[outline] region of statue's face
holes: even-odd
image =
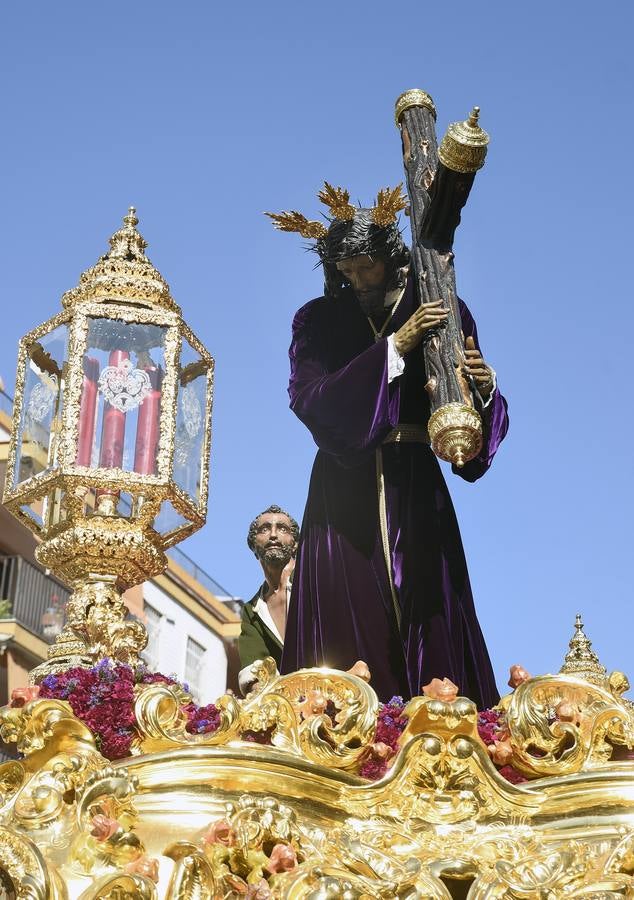
[[[384,261],[380,258],[372,257],[364,254],[337,261],[336,267],[350,283],[355,293],[359,299],[368,294],[376,291],[385,287],[386,275],[386,269]]]
[[[372,315],[380,311],[383,307],[386,285],[386,268],[384,260],[379,257],[372,257],[364,254],[344,259],[336,263],[337,268],[350,284],[362,308],[367,315]]]
[[[292,524],[286,514],[268,512],[259,516],[256,523],[255,544],[255,555],[264,562],[285,564],[290,561],[296,550],[296,546]]]

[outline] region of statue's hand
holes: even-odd
[[[417,346],[425,332],[433,328],[438,328],[446,323],[448,316],[448,311],[442,306],[443,300],[436,300],[421,305],[394,335],[395,348],[401,356],[409,352]]]
[[[281,573],[280,578],[280,590],[286,589],[287,587],[292,581],[295,565],[295,557],[292,557],[289,561],[284,567]]]
[[[464,365],[465,373],[472,378],[481,397],[485,400],[489,397],[493,388],[494,382],[492,369],[486,364],[482,357],[480,352],[476,347],[473,337],[467,337],[465,344],[465,361]]]

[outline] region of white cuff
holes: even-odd
[[[403,373],[405,368],[405,361],[396,348],[395,341],[395,335],[392,334],[387,337],[387,356],[388,378],[388,384]]]
[[[246,695],[256,681],[255,675],[253,670],[254,664],[250,664],[240,670],[238,674],[238,681],[240,690],[244,696]]]
[[[261,660],[255,660],[253,663],[246,666],[239,671],[238,676],[238,682],[240,690],[245,697],[252,689],[257,680],[255,673],[255,667],[263,661]]]
[[[480,394],[474,385],[474,392],[479,401],[482,409],[485,409],[490,403],[497,386],[497,378],[495,370],[490,369],[492,381],[492,387],[490,393],[485,401]]]

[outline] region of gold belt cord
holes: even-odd
[[[382,452],[381,446],[375,451],[376,457],[376,471],[380,529],[384,555],[395,614],[399,628],[401,624],[401,612],[394,584],[393,577],[389,541],[386,504]]]

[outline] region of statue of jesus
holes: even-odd
[[[382,701],[394,695],[413,697],[434,677],[448,677],[482,709],[496,703],[498,695],[489,656],[476,616],[463,547],[451,498],[427,435],[429,408],[421,340],[429,330],[442,328],[447,314],[439,301],[419,305],[409,270],[409,254],[393,216],[384,209],[358,209],[346,204],[348,193],[328,186],[320,195],[334,213],[328,228],[294,213],[272,216],[279,227],[313,237],[324,273],[324,296],[307,303],[295,314],[290,352],[290,407],[310,431],[318,447],[301,531],[281,666],[283,672],[323,665],[345,670],[360,658],[369,665],[372,685]],[[466,346],[465,374],[472,378],[483,423],[483,444],[479,455],[454,472],[471,483],[486,473],[508,428],[507,405],[497,386],[495,374],[481,355],[475,322],[462,300],[459,305]]]

